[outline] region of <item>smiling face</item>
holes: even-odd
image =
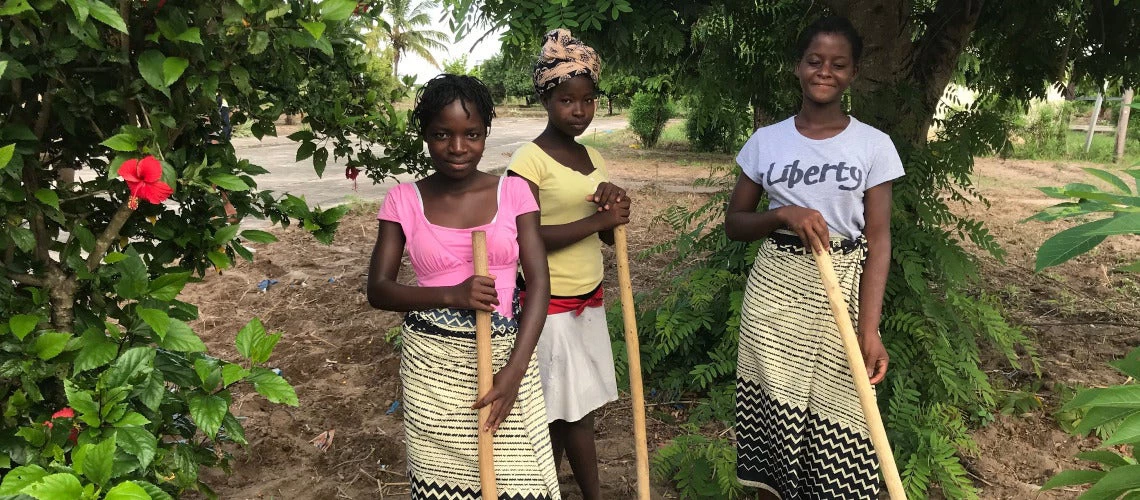
[[[580,136],[589,126],[593,119],[596,108],[596,89],[593,81],[587,76],[579,75],[559,84],[553,89],[543,95],[542,100],[544,106],[548,113],[548,122],[561,132],[572,137]]]
[[[484,151],[488,129],[474,105],[457,99],[444,107],[426,126],[423,134],[424,140],[427,144],[432,163],[437,172],[450,178],[459,179],[466,177],[475,171]]]
[[[852,53],[852,45],[843,34],[822,32],[814,36],[811,43],[804,52],[796,66],[794,72],[800,81],[804,99],[819,104],[830,104],[838,101],[854,79],[857,73],[857,69]]]

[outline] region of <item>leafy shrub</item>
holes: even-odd
[[[1063,157],[1067,154],[1069,137],[1069,128],[1074,109],[1073,104],[1066,102],[1060,103],[1042,103],[1031,108],[1029,113],[1017,119],[1014,134],[1025,143],[1015,146],[1015,152],[1016,156],[1028,158],[1052,158]]]
[[[666,122],[675,115],[675,110],[671,102],[664,96],[656,93],[644,92],[638,92],[634,96],[629,109],[629,121],[630,127],[638,137],[644,147],[649,148],[654,148],[660,138]]]
[[[178,299],[184,285],[210,272],[223,272],[238,258],[253,259],[249,244],[274,242],[272,233],[241,228],[247,218],[266,219],[274,225],[299,224],[324,243],[330,241],[347,206],[325,210],[309,207],[302,198],[257,189],[255,178],[267,170],[236,157],[233,146],[219,137],[218,95],[234,109],[232,121],[258,137],[276,134],[274,122],[282,113],[305,115],[305,129],[290,136],[299,143],[297,160],[310,159],[319,175],[332,156],[377,178],[426,166],[419,141],[389,104],[407,93],[404,87],[383,94],[358,36],[375,17],[359,14],[356,0],[229,2],[152,2],[71,0],[3,3],[0,14],[0,136],[0,326],[0,495],[74,499],[171,498],[191,489],[213,496],[198,474],[203,467],[228,467],[227,443],[245,443],[242,427],[230,410],[234,388],[251,389],[275,403],[297,405],[295,390],[266,364],[282,333],[269,334],[255,318],[236,335],[240,363],[213,358],[189,324],[199,316],[197,307]]]
[[[1042,244],[1037,253],[1036,264],[1037,271],[1063,263],[1074,257],[1090,250],[1112,235],[1131,234],[1140,234],[1140,201],[1126,182],[1114,173],[1097,168],[1084,168],[1086,172],[1109,184],[1115,192],[1106,192],[1095,186],[1083,183],[1072,183],[1060,188],[1051,187],[1039,188],[1045,194],[1054,198],[1069,200],[1046,209],[1025,220],[1049,221],[1065,218],[1082,217],[1092,214],[1108,214],[1108,216],[1069,228],[1051,237]],[[1123,171],[1133,177],[1136,193],[1140,195],[1140,168]],[[1122,269],[1126,271],[1140,272],[1140,261]]]
[[[688,107],[689,111],[686,121],[686,135],[693,150],[704,152],[713,152],[732,153],[739,149],[752,130],[750,112],[747,103],[741,104],[717,96],[713,98],[705,97],[703,93],[688,97]]]

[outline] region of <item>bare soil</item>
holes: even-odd
[[[280,242],[256,246],[256,259],[190,286],[182,299],[200,306],[201,317],[194,325],[216,357],[236,359],[233,343],[237,331],[250,317],[260,317],[268,329],[285,334],[271,361],[297,389],[301,406],[292,409],[270,404],[250,393],[235,398],[235,413],[243,418],[250,446],[234,450],[233,474],[210,473],[208,480],[223,498],[333,499],[338,498],[407,498],[398,370],[400,356],[384,336],[402,320],[398,314],[370,309],[364,294],[367,263],[376,234],[373,206],[358,206],[343,221],[335,243],[325,247],[297,229],[276,231]],[[1034,393],[1044,405],[1019,415],[1000,415],[993,424],[975,432],[980,452],[965,459],[985,498],[1071,498],[1078,489],[1037,494],[1037,488],[1059,470],[1083,466],[1071,457],[1079,450],[1096,447],[1095,438],[1075,438],[1059,430],[1054,414],[1066,386],[1118,384],[1123,379],[1105,364],[1140,343],[1140,278],[1112,271],[1118,264],[1140,257],[1140,238],[1114,238],[1089,254],[1041,274],[1032,273],[1033,252],[1046,237],[1073,223],[1020,223],[1022,219],[1053,202],[1033,187],[1088,181],[1077,165],[979,158],[974,178],[992,206],[971,205],[959,211],[984,220],[1009,253],[1003,262],[980,255],[985,286],[1008,306],[1010,319],[1026,328],[1038,344],[1042,377],[993,361],[989,368],[1004,390]],[[630,228],[631,255],[674,237],[673,231],[654,217],[670,205],[700,206],[707,198],[706,189],[692,187],[693,180],[707,176],[710,167],[729,164],[729,156],[615,149],[607,153],[614,182],[631,186],[636,208]],[[635,479],[628,399],[605,406],[596,426],[605,498],[632,498]],[[632,260],[635,292],[648,290],[668,279],[661,271],[670,254]],[[670,440],[679,429],[650,416],[650,452]],[[323,453],[308,441],[327,430],[336,430],[332,446]],[[564,498],[581,498],[564,463],[561,473]],[[677,498],[668,484],[654,484],[654,497]],[[256,285],[265,278],[279,281],[261,293]],[[611,297],[617,297],[613,275],[605,282]],[[406,265],[401,279],[410,279]]]

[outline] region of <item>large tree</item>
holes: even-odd
[[[980,201],[970,182],[974,155],[991,152],[1007,140],[1006,124],[996,110],[1044,94],[1048,84],[1122,79],[1132,86],[1140,74],[1140,2],[1133,0],[919,0],[569,0],[554,3],[519,0],[449,0],[460,30],[507,26],[503,39],[507,47],[538,39],[545,30],[564,25],[598,49],[607,67],[641,76],[667,79],[673,95],[700,95],[702,104],[752,113],[756,125],[796,112],[799,96],[791,71],[796,33],[822,14],[846,15],[862,33],[866,44],[859,75],[849,94],[852,114],[892,135],[906,164],[907,176],[895,186],[892,269],[881,329],[893,362],[889,382],[880,387],[888,427],[911,495],[922,496],[936,482],[952,498],[976,493],[958,457],[971,453],[967,427],[990,413],[996,394],[980,364],[981,346],[988,344],[1017,365],[1022,352],[1033,349],[1022,332],[1003,321],[994,299],[977,290],[975,257],[963,249],[965,239],[1000,257],[1002,249],[979,222],[953,214],[948,203]],[[715,202],[694,214],[671,212],[668,218],[680,227],[714,228],[683,233],[678,248],[688,269],[657,295],[659,305],[644,312],[645,366],[664,376],[656,381],[685,391],[732,381],[740,288],[755,250],[727,241],[717,223],[719,206]],[[980,104],[935,122],[935,113],[947,84],[954,80],[980,92]],[[928,140],[936,123],[935,141]]]

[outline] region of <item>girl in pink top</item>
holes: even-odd
[[[525,180],[494,176],[477,170],[494,112],[489,90],[475,77],[442,74],[422,87],[412,118],[426,144],[436,172],[418,182],[396,186],[387,194],[379,213],[379,235],[370,262],[367,298],[375,308],[407,312],[404,323],[400,375],[403,386],[405,435],[411,498],[481,499],[477,447],[477,432],[495,432],[495,469],[500,499],[560,499],[534,351],[545,318],[550,290],[545,252],[539,233],[539,208]],[[492,312],[494,389],[477,402],[474,313],[476,309]],[[471,234],[475,230],[486,231],[490,276],[474,276]],[[417,278],[417,286],[399,284],[396,280],[405,246]],[[520,308],[515,291],[515,272],[520,262],[529,279],[526,306]],[[478,430],[477,409],[488,404],[493,409],[486,429]]]

